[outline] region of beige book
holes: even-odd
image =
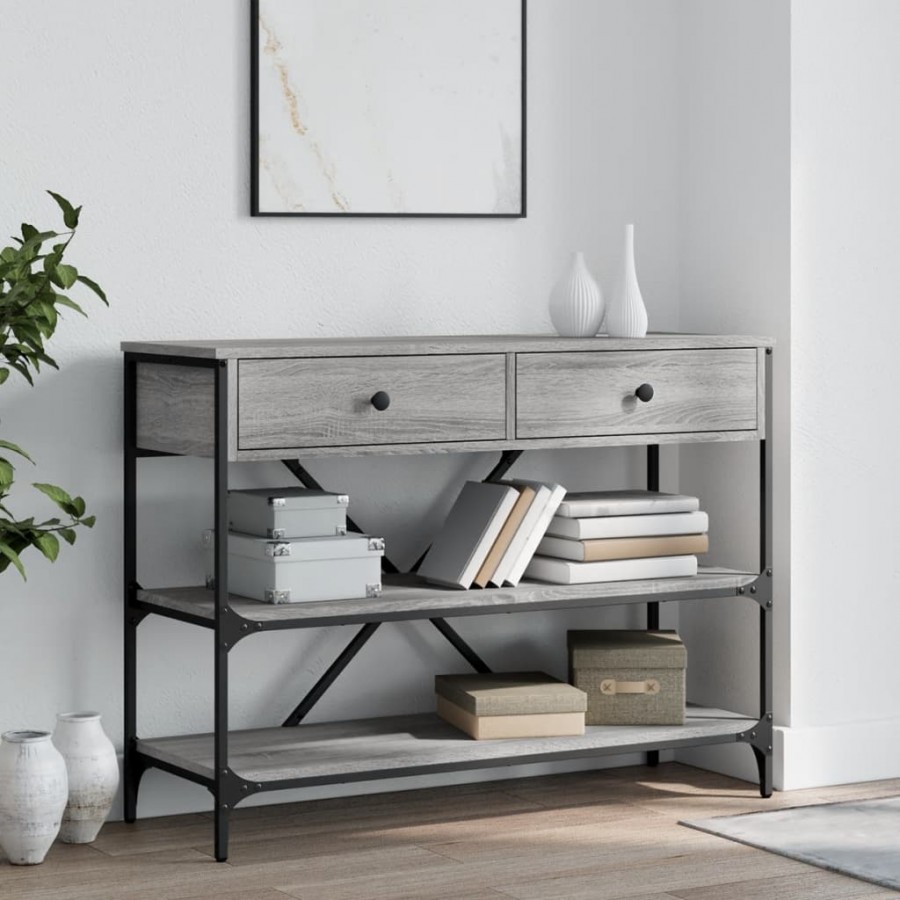
[[[564,713],[546,713],[498,716],[478,716],[465,711],[442,696],[437,696],[437,711],[439,716],[450,724],[477,740],[582,735],[585,730],[585,712]]]
[[[489,581],[514,537],[535,497],[535,490],[530,487],[515,487],[519,491],[519,495],[481,567],[473,580],[473,584],[482,588],[486,587]]]
[[[538,553],[547,556],[584,562],[608,560],[695,554],[706,553],[709,547],[709,539],[707,534],[692,534],[663,536],[577,540],[554,537],[544,537],[538,548]]]

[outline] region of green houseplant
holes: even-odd
[[[0,387],[15,372],[33,385],[33,374],[40,373],[42,365],[59,368],[45,350],[45,343],[55,333],[62,306],[85,316],[84,310],[68,293],[77,284],[85,285],[106,304],[107,299],[101,286],[62,260],[78,228],[80,209],[58,194],[48,191],[61,209],[65,231],[40,230],[27,223],[21,225],[21,236],[11,238],[15,243],[0,250]],[[12,566],[25,578],[25,570],[20,556],[24,550],[34,547],[52,562],[56,559],[60,548],[59,537],[70,544],[75,543],[77,527],[93,527],[95,517],[85,515],[85,501],[52,484],[34,482],[33,487],[50,498],[65,516],[38,521],[35,517],[18,517],[11,511],[8,500],[15,480],[16,468],[9,456],[34,462],[24,448],[0,437],[0,573]]]

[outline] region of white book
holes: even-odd
[[[486,482],[467,481],[463,487],[420,567],[419,574],[428,581],[446,586],[465,589],[469,588],[500,532],[519,495],[519,491],[512,486]]]
[[[528,487],[535,491],[534,496],[527,511],[494,571],[489,583],[494,586],[501,588],[521,554],[528,539],[551,497],[551,488],[547,485],[537,482],[527,484],[521,481],[508,480],[500,483],[509,484],[519,489]]]
[[[617,491],[568,492],[556,515],[566,517],[597,517],[688,512],[699,510],[699,498],[690,495],[670,494],[645,490],[621,490]]]
[[[576,584],[651,579],[668,577],[693,576],[698,572],[697,556],[676,556],[590,562],[577,562],[538,556],[534,556],[525,571],[525,577],[557,584]]]
[[[536,518],[533,527],[524,541],[519,555],[512,565],[505,577],[505,583],[514,586],[518,584],[537,548],[566,493],[565,488],[558,484],[544,484],[550,491],[550,495],[544,507]],[[533,486],[542,484],[539,482],[521,480],[517,483]]]
[[[573,518],[554,516],[546,531],[548,535],[578,540],[619,537],[657,536],[661,535],[706,533],[708,529],[708,513],[701,511],[648,515],[595,517],[589,518]]]

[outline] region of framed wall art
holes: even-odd
[[[252,0],[251,97],[251,162],[252,214],[264,216],[434,216],[525,217],[526,0]]]

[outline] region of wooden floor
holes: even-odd
[[[11,867],[0,857],[0,899],[49,898],[56,900],[157,900],[203,898],[226,900],[451,900],[546,900],[674,900],[787,900],[791,898],[889,898],[900,894],[680,826],[677,820],[839,800],[900,794],[900,780],[779,794],[762,801],[753,786],[677,764],[664,764],[656,769],[633,768],[238,810],[233,817],[230,861],[218,865],[212,858],[211,817],[199,814],[106,825],[94,845],[54,845],[41,867]]]

